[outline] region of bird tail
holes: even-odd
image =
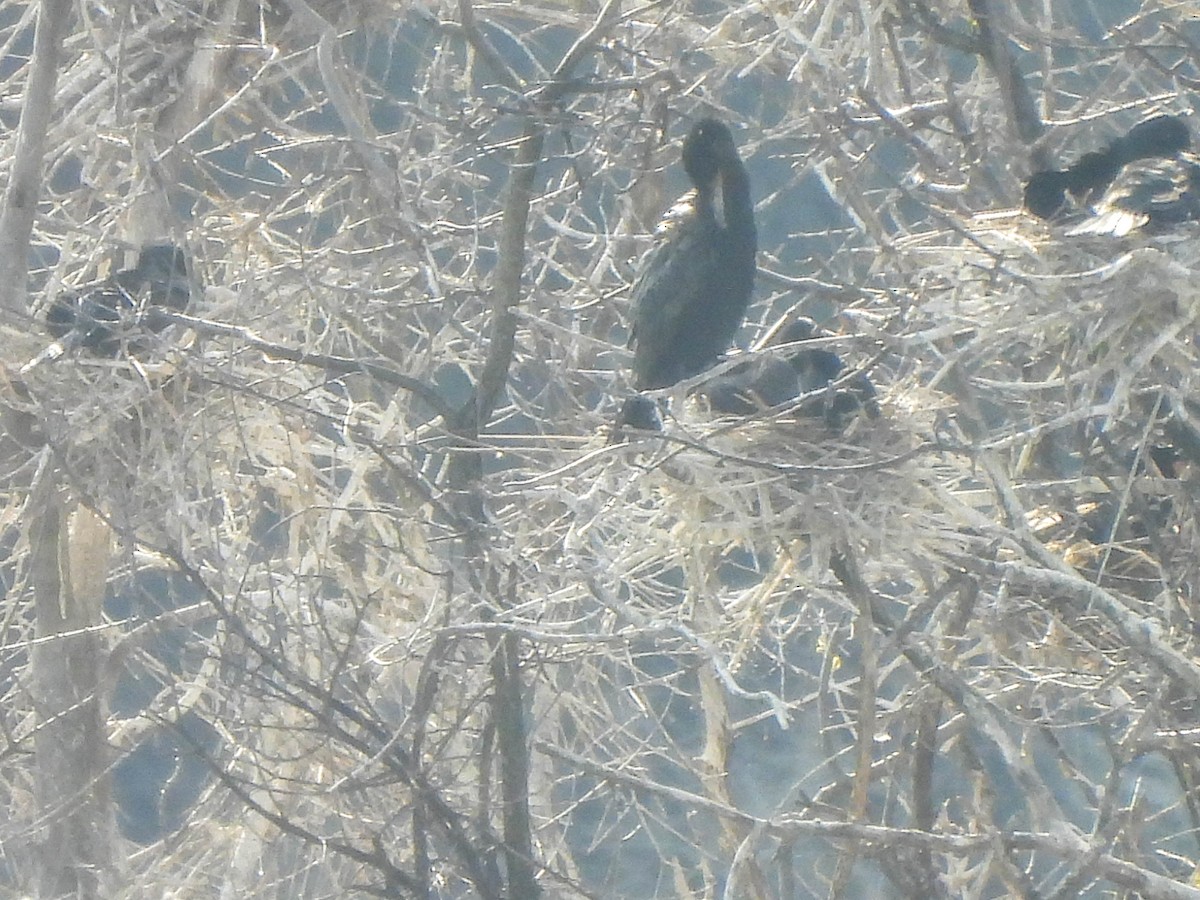
[[[36,356],[20,368],[19,374],[23,376],[44,363],[51,362],[56,360],[65,354],[66,351],[61,341],[55,341],[45,348]]]
[[[80,343],[84,334],[78,330],[72,330],[60,340],[52,343],[45,348],[32,359],[20,368],[19,374],[24,375],[43,364],[56,361]]]
[[[1148,222],[1150,217],[1146,214],[1120,209],[1109,209],[1089,219],[1065,233],[1069,236],[1107,235],[1115,237],[1124,237]]]

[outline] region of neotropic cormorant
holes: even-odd
[[[714,412],[727,415],[746,416],[788,403],[803,393],[796,368],[788,360],[772,355],[761,355],[707,381],[696,392],[706,398],[710,409]]]
[[[1024,191],[1024,205],[1029,212],[1043,219],[1051,219],[1066,208],[1067,193],[1078,205],[1106,204],[1110,189],[1120,194],[1146,177],[1136,174],[1142,167],[1138,163],[1145,160],[1173,161],[1189,147],[1190,133],[1186,122],[1179,116],[1159,115],[1137,124],[1124,136],[1115,140],[1103,149],[1085,154],[1065,170],[1052,170],[1035,173],[1026,184]],[[1133,188],[1140,204],[1146,192]],[[1140,224],[1156,216],[1146,214]],[[1180,214],[1176,220],[1189,216]]]
[[[169,323],[154,313],[157,307],[181,312],[186,310],[192,295],[192,281],[188,270],[189,262],[185,251],[171,244],[153,244],[142,249],[136,267],[119,271],[102,281],[77,290],[64,291],[51,304],[46,315],[47,330],[57,340],[23,367],[25,373],[43,362],[54,360],[74,349],[83,348],[99,356],[116,356],[132,329],[139,328],[153,332],[161,331]]]
[[[1124,166],[1114,181],[1094,205],[1094,216],[1068,231],[1068,235],[1107,235],[1122,237],[1141,227],[1161,227],[1200,217],[1200,159],[1187,151],[1170,158],[1135,162]]]
[[[713,411],[733,415],[749,415],[824,389],[844,375],[845,366],[839,355],[822,347],[804,347],[805,342],[824,336],[810,319],[799,317],[769,336],[765,347],[796,345],[782,357],[764,355],[711,380],[701,388]],[[858,374],[844,387],[818,399],[820,413],[831,428],[840,432],[852,417],[863,411],[871,418],[877,418],[880,412],[874,387],[865,374]]]
[[[634,349],[634,386],[639,391],[666,388],[703,371],[718,361],[742,323],[751,296],[756,268],[757,235],[748,177],[728,126],[708,117],[695,124],[682,145],[682,161],[693,188],[676,202],[656,228],[657,245],[648,254],[632,292],[630,342]],[[662,426],[656,407],[646,397],[628,397],[618,419],[616,435],[624,425],[656,430]]]
[[[666,215],[657,230],[659,242],[646,259],[632,292],[632,343],[634,347],[634,385],[639,391],[663,388],[700,373],[715,363],[728,347],[743,320],[752,293],[756,264],[757,237],[748,176],[740,159],[729,128],[715,119],[704,119],[696,123],[683,143],[682,162],[693,187]]]

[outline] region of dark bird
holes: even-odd
[[[1029,179],[1024,190],[1024,205],[1029,212],[1043,219],[1052,219],[1067,208],[1067,194],[1079,206],[1095,205],[1099,208],[1108,202],[1110,192],[1137,194],[1137,202],[1142,203],[1148,192],[1137,187],[1146,177],[1140,173],[1148,160],[1153,167],[1160,162],[1177,163],[1190,145],[1190,132],[1186,122],[1179,116],[1159,115],[1137,124],[1125,135],[1101,150],[1089,152],[1065,169],[1037,172]],[[1155,217],[1148,215],[1141,224]]]
[[[647,431],[662,431],[662,421],[657,404],[650,398],[639,394],[635,394],[625,400],[617,425],[617,429],[613,436],[613,442],[624,439],[623,427],[627,427]]]
[[[664,217],[657,230],[659,241],[646,260],[632,292],[632,342],[634,346],[634,381],[638,390],[664,388],[701,372],[717,361],[742,323],[753,288],[757,239],[748,175],[739,157],[730,130],[720,121],[705,119],[697,123],[684,141],[682,153],[683,166],[694,187]]]
[[[64,291],[52,303],[46,313],[46,329],[57,340],[22,368],[22,374],[45,362],[54,360],[75,349],[84,349],[98,356],[116,356],[131,334],[139,328],[151,332],[161,331],[170,322],[154,313],[158,308],[184,312],[191,299],[193,287],[186,252],[172,244],[153,244],[142,249],[136,267],[119,271],[102,281],[77,290]]]
[[[832,429],[840,431],[860,411],[875,419],[880,413],[875,388],[865,374],[857,374],[842,388],[831,391],[824,390],[844,376],[845,366],[839,355],[822,347],[804,347],[804,343],[824,336],[810,319],[799,318],[770,334],[763,347],[791,347],[783,357],[764,355],[711,380],[701,388],[713,411],[731,415],[747,415],[787,403],[804,395],[823,391],[812,406],[803,403],[800,412],[818,411]]]
[[[695,124],[682,145],[682,164],[693,186],[666,214],[656,230],[658,242],[646,259],[632,291],[632,332],[634,385],[638,391],[665,388],[702,372],[718,361],[742,323],[752,292],[756,266],[757,237],[749,180],[728,127],[715,119],[704,119]]]
[[[1107,235],[1122,237],[1141,227],[1159,228],[1200,217],[1200,158],[1190,152],[1183,152],[1169,159],[1140,161],[1126,165],[1093,207],[1093,216],[1068,231],[1068,235]]]
[[[795,399],[802,393],[798,372],[790,361],[774,356],[766,355],[741,364],[727,372],[708,380],[696,392],[707,399],[709,407],[714,412],[727,415],[746,416],[780,406]]]

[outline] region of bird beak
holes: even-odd
[[[723,181],[723,173],[718,172],[717,177],[714,183],[714,208],[715,216],[719,225],[723,228],[727,227],[725,212]]]

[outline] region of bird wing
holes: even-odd
[[[690,219],[694,217],[698,195],[698,191],[694,188],[679,196],[675,202],[661,217],[654,230],[655,237],[662,241],[668,239],[670,235],[686,224]]]
[[[1117,178],[1095,206],[1095,216],[1070,231],[1067,235],[1109,235],[1122,237],[1153,220],[1162,223],[1182,221],[1197,215],[1200,199],[1197,195],[1200,187],[1200,160],[1190,154],[1181,154],[1175,158],[1133,162],[1123,167]]]
[[[647,293],[655,293],[655,282],[663,283],[667,281],[666,275],[678,275],[677,269],[683,268],[682,262],[691,252],[680,247],[672,248],[676,244],[686,245],[695,241],[689,237],[689,232],[695,231],[697,191],[693,189],[680,196],[676,201],[662,216],[654,229],[655,245],[645,255],[639,267],[639,273],[633,288],[630,315],[635,333]]]
[[[696,355],[706,355],[704,349],[689,343],[689,321],[704,312],[694,308],[698,298],[704,298],[719,274],[719,261],[713,250],[713,226],[700,218],[682,218],[671,226],[666,238],[647,255],[632,292],[631,322],[632,326],[631,342],[635,348],[634,370],[637,383],[643,389],[665,387],[700,370],[708,360],[693,360]]]

